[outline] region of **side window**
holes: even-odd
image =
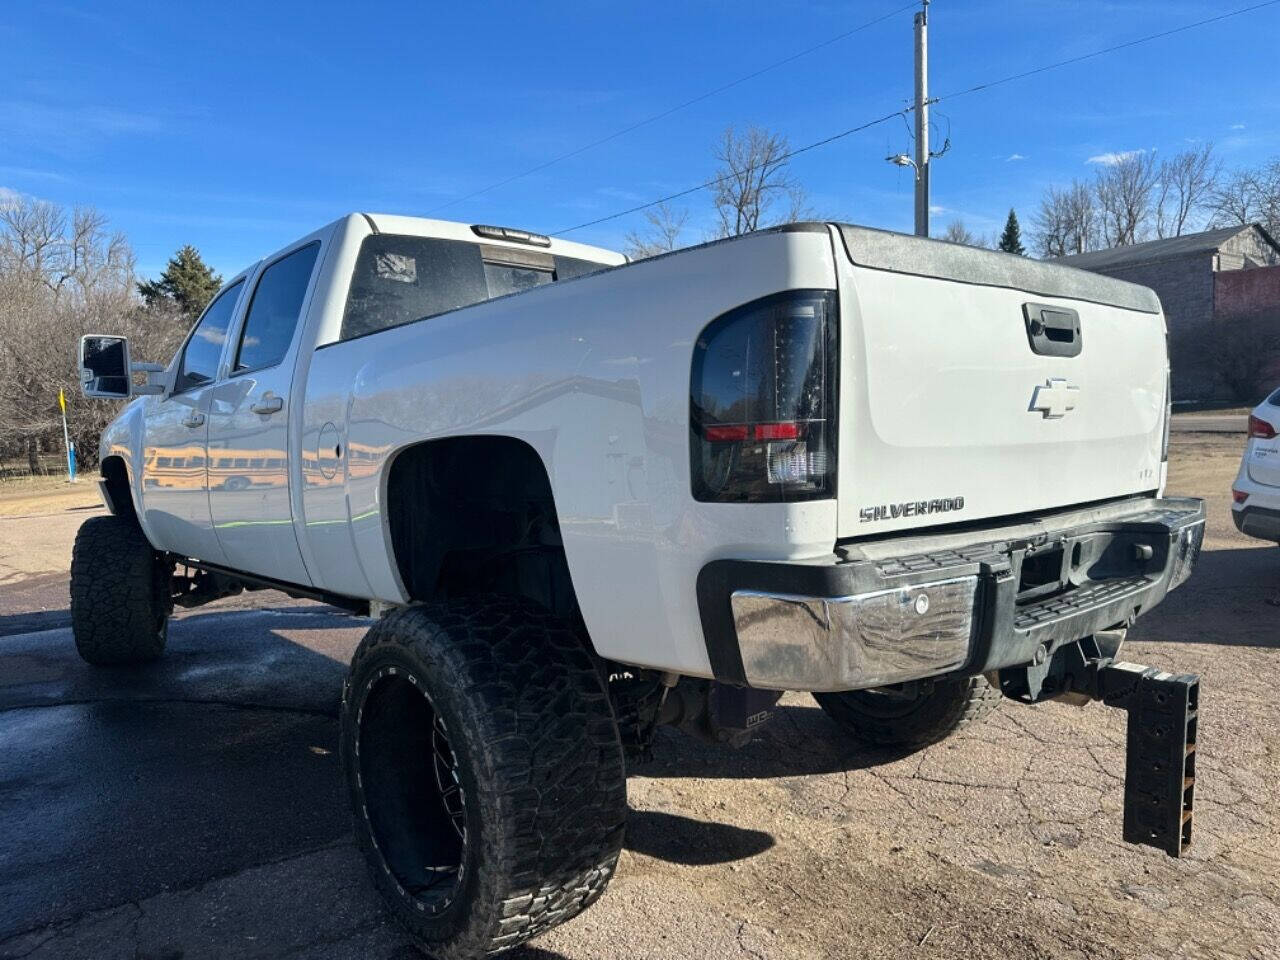
[[[198,322],[183,351],[175,382],[174,393],[180,393],[211,381],[216,377],[218,364],[232,314],[244,281],[240,281],[223,292],[206,310]]]
[[[383,234],[376,234],[363,241],[352,278],[341,330],[341,339],[345,340],[443,313],[487,299],[489,295],[478,245],[462,241]]]
[[[271,367],[280,363],[292,342],[311,274],[319,251],[319,242],[315,242],[292,253],[267,267],[258,282],[247,314],[233,366],[233,372]]]
[[[534,251],[447,239],[386,234],[365,237],[354,267],[339,339],[346,340],[449,312],[487,299],[524,291],[556,280],[604,269],[606,265]]]

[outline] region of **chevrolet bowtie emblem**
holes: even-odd
[[[1050,378],[1046,383],[1035,388],[1029,410],[1041,412],[1045,419],[1055,419],[1063,417],[1068,412],[1074,409],[1079,392],[1079,388],[1060,378]]]

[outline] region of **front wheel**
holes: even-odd
[[[985,717],[998,706],[1003,694],[981,676],[933,681],[932,685],[918,684],[904,690],[867,690],[813,694],[819,705],[839,726],[859,740],[873,746],[900,749],[919,749],[944,739],[960,729]]]
[[[494,596],[412,608],[389,614],[372,627],[357,649],[344,690],[340,735],[342,761],[354,810],[356,835],[380,894],[421,949],[440,960],[480,957],[517,945],[580,913],[602,894],[616,868],[626,817],[625,773],[620,739],[607,694],[590,656],[567,626],[532,604]]]
[[[92,665],[121,665],[143,663],[160,657],[167,639],[167,623],[172,610],[171,589],[172,564],[152,548],[135,519],[111,515],[88,518],[79,528],[73,547],[70,587],[70,608],[74,640],[80,657]]]

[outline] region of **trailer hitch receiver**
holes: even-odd
[[[1176,858],[1183,854],[1191,841],[1194,798],[1196,745],[1199,699],[1199,676],[1191,674],[1171,674],[1157,668],[1116,660],[1120,638],[1107,632],[1060,646],[1051,656],[1021,669],[1001,671],[1000,682],[1006,695],[1030,704],[1054,698],[1082,704],[1094,699],[1128,713],[1123,820],[1123,837],[1126,842],[1155,847]]]
[[[1105,660],[1096,662],[1099,697],[1106,705],[1126,709],[1128,716],[1123,832],[1125,842],[1157,847],[1173,857],[1180,857],[1191,841],[1195,779],[1195,757],[1199,694],[1199,676],[1188,674],[1177,675],[1131,663]]]

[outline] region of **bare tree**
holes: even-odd
[[[65,230],[65,214],[56,205],[26,197],[20,197],[0,207],[0,268],[7,274],[15,274],[46,283],[50,274],[55,270]]]
[[[1280,158],[1274,158],[1249,174],[1253,197],[1253,205],[1256,212],[1256,220],[1274,234],[1280,230]]]
[[[681,248],[680,237],[688,217],[688,211],[684,209],[676,210],[664,202],[651,207],[645,211],[646,227],[639,231],[630,231],[626,237],[625,253],[633,260],[644,259]]]
[[[1211,197],[1214,224],[1223,226],[1261,223],[1274,234],[1280,227],[1280,158],[1274,158],[1258,168],[1236,170],[1216,184]]]
[[[952,220],[947,226],[940,238],[944,241],[978,247],[984,247],[989,246],[983,239],[969,230],[960,218]]]
[[[732,126],[726,129],[715,149],[715,157],[719,164],[711,191],[718,220],[717,231],[720,237],[737,236],[766,226],[807,215],[807,200],[802,187],[791,177],[787,157],[789,146],[786,138],[753,125],[740,135]],[[787,204],[787,213],[780,221],[770,217],[780,200]]]
[[[1236,170],[1217,185],[1213,193],[1214,223],[1221,226],[1242,225],[1258,221],[1259,217],[1252,174],[1244,170]]]
[[[1153,152],[1135,151],[1121,155],[1098,172],[1095,185],[1102,236],[1107,247],[1132,245],[1144,238],[1146,225],[1152,211],[1152,199],[1158,173]]]
[[[134,291],[133,254],[122,236],[108,234],[105,218],[91,209],[77,209],[69,215],[54,205],[20,196],[0,209],[0,450],[25,452],[31,469],[38,468],[40,451],[61,448],[61,420],[57,400],[59,388],[66,393],[71,434],[83,460],[90,465],[97,456],[96,436],[115,411],[113,403],[81,401],[76,383],[75,358],[79,337],[87,333],[120,333],[131,337],[138,359],[165,360],[171,355],[186,326],[179,318],[141,306]]]
[[[1075,180],[1066,188],[1050,187],[1044,192],[1038,212],[1033,216],[1032,240],[1036,251],[1043,258],[1059,257],[1085,252],[1096,248],[1098,244],[1098,210],[1094,191],[1091,185]]]
[[[1207,143],[1199,147],[1181,152],[1160,162],[1156,186],[1155,225],[1157,236],[1161,238],[1181,236],[1195,216],[1210,203],[1221,165],[1213,157],[1213,144]]]

